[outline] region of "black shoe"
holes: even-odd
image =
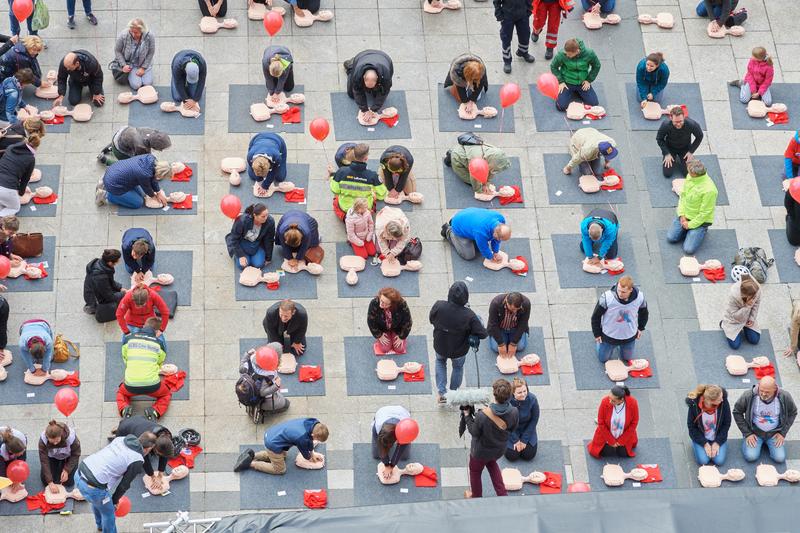
[[[240,472],[249,468],[254,458],[254,450],[250,449],[247,449],[239,455],[235,464],[233,471],[236,472]]]
[[[69,17],[68,20],[68,24],[67,24],[69,29],[74,29],[76,28],[76,24],[74,18],[75,17]]]
[[[528,63],[533,63],[535,62],[535,58],[527,52],[522,52],[518,50],[516,53],[517,56],[522,58]]]
[[[91,25],[98,25],[98,21],[94,14],[92,13],[91,13],[87,15],[87,18]]]
[[[728,82],[729,87],[730,86],[740,88],[741,86],[741,80],[737,80],[739,79]]]
[[[154,422],[158,420],[160,416],[156,410],[151,406],[144,409],[144,415],[149,421]]]
[[[101,152],[97,157],[98,162],[99,162],[104,165],[107,165],[108,163],[107,157],[106,154]]]
[[[450,227],[449,223],[446,223],[441,226],[441,230],[440,233],[443,239],[447,240],[447,234],[450,228]]]
[[[120,416],[123,418],[130,418],[133,414],[133,410],[132,406],[125,406],[120,412]]]
[[[448,149],[443,160],[445,166],[450,167],[452,166],[452,162],[451,157],[452,151]]]
[[[512,67],[511,63],[504,63],[503,70],[506,74],[510,74],[512,71]]]
[[[539,39],[539,34],[532,32],[531,37],[532,42],[536,43]]]
[[[88,314],[93,315],[96,313],[96,307],[87,305],[85,305],[83,309],[84,312]]]
[[[545,54],[544,58],[547,60],[551,60],[552,59],[554,54],[553,52],[553,48],[547,48]]]

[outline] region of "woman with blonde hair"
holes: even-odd
[[[115,49],[115,58],[109,66],[116,81],[122,84],[127,83],[135,91],[144,85],[153,85],[153,77],[152,70],[155,51],[155,37],[148,29],[142,19],[137,18],[131,20],[124,31],[120,33],[116,40]]]
[[[481,58],[473,54],[465,53],[455,58],[452,62],[444,83],[444,88],[450,88],[450,92],[455,99],[461,104],[471,102],[476,102],[488,89],[488,81],[485,65]]]
[[[5,79],[12,76],[18,71],[25,68],[30,68],[34,78],[32,84],[37,87],[50,87],[51,83],[42,79],[42,75],[41,68],[38,61],[38,55],[44,50],[44,42],[37,36],[32,35],[21,39],[7,52],[0,59],[0,79]]]
[[[144,206],[146,196],[154,199],[160,202],[162,206],[167,206],[167,197],[160,187],[159,181],[172,177],[173,171],[171,164],[167,161],[157,159],[151,154],[144,154],[119,161],[108,167],[101,181],[96,188],[96,205],[101,206],[107,202],[132,209],[138,209]]]
[[[718,385],[701,384],[688,393],[685,400],[688,407],[687,424],[696,462],[701,466],[711,463],[720,466],[724,464],[727,452],[727,439],[732,417],[726,390]]]
[[[756,345],[760,340],[760,334],[757,322],[757,317],[760,305],[761,293],[759,284],[749,275],[743,274],[739,280],[731,286],[727,307],[724,316],[720,324],[730,347],[735,350],[739,348],[744,340],[751,344]]]
[[[772,96],[770,90],[774,75],[773,59],[768,55],[767,50],[763,47],[759,46],[752,49],[752,56],[748,62],[746,74],[742,80],[736,80],[729,82],[729,85],[740,88],[740,93],[739,98],[741,103],[746,104],[751,100],[756,99],[761,99],[767,107],[772,105]]]
[[[289,49],[284,46],[274,45],[266,48],[262,58],[262,68],[264,75],[268,96],[280,95],[282,93],[289,93],[294,89],[295,85],[293,73],[293,58]]]

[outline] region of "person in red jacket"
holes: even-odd
[[[791,138],[784,153],[784,179],[791,179],[800,175],[800,131],[797,131]]]
[[[609,395],[602,399],[598,409],[597,426],[593,439],[587,446],[590,455],[596,458],[603,456],[631,457],[635,456],[634,448],[638,445],[637,429],[639,418],[638,402],[632,396],[627,386],[614,386],[611,390]]]
[[[154,316],[157,308],[161,318],[161,328],[156,332],[156,336],[160,336],[166,329],[169,318],[169,309],[164,301],[157,292],[143,285],[140,285],[126,293],[120,302],[116,312],[116,317],[124,336],[130,333],[139,331],[144,325],[147,319]]]
[[[546,22],[547,24],[547,30],[545,44],[546,50],[544,59],[549,60],[553,58],[554,50],[557,46],[558,32],[561,21],[559,17],[567,18],[568,13],[572,11],[573,7],[573,0],[533,0],[533,14],[534,12],[532,39],[534,43],[538,42],[539,35],[543,30]]]

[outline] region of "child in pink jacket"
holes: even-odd
[[[732,86],[740,87],[740,102],[746,104],[752,99],[761,99],[767,107],[772,105],[772,98],[770,90],[774,75],[774,71],[772,58],[768,56],[766,49],[762,47],[755,47],[752,52],[752,57],[749,61],[747,68],[747,73],[742,81],[736,80],[729,83]]]
[[[377,254],[374,239],[374,223],[366,198],[357,198],[352,206],[348,211],[345,218],[345,222],[348,240],[355,254],[366,259]]]

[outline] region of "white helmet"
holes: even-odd
[[[742,275],[750,275],[749,269],[743,265],[734,265],[731,270],[731,279],[735,282],[739,282]]]

